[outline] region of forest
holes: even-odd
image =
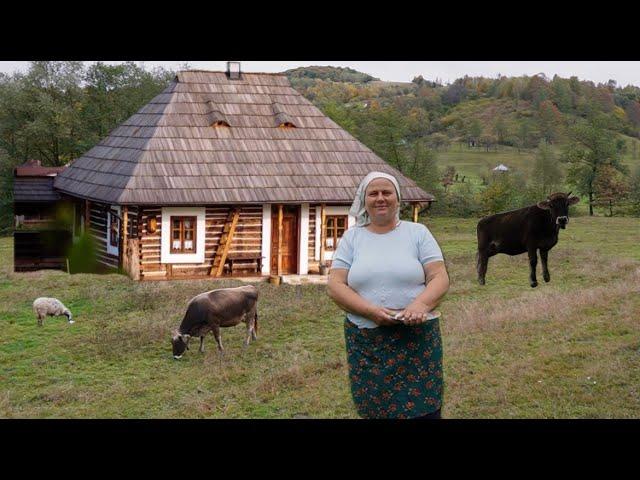
[[[448,84],[418,76],[410,82],[386,82],[349,68],[305,67],[284,72],[298,91],[359,140],[438,199],[431,210],[434,215],[473,217],[526,205],[551,192],[569,188],[582,197],[584,210],[594,214],[600,204],[610,205],[602,214],[640,216],[640,87],[618,85],[614,79],[602,85],[576,78],[548,78],[544,75],[490,78],[466,76]],[[0,74],[0,231],[8,232],[12,225],[12,168],[32,158],[46,166],[64,165],[86,152],[118,125],[164,89],[176,72],[164,69],[147,70],[142,64],[127,62],[116,65],[70,61],[34,61],[26,73]],[[502,162],[510,166],[509,174],[494,174],[490,167]]]

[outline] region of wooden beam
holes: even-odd
[[[123,225],[123,250],[126,255],[126,248],[128,229],[128,208],[127,206],[123,206],[123,217],[122,215],[123,221],[122,219]]]
[[[279,203],[278,208],[278,246],[277,269],[277,274],[280,275],[282,271],[282,245],[283,223],[283,205]]]
[[[215,270],[215,276],[218,277],[222,274],[226,260],[233,238],[234,233],[240,216],[240,208],[235,207],[230,210],[231,223],[229,225],[229,216],[223,228],[223,233],[220,239],[218,249],[222,249],[219,255],[217,250],[213,261],[212,272]],[[216,257],[218,258],[219,262],[216,269]],[[229,226],[229,230],[225,233],[226,226]],[[224,238],[226,233],[226,239]]]
[[[240,208],[236,207],[232,207],[229,211],[229,215],[227,216],[227,220],[222,228],[222,232],[216,253],[213,259],[213,263],[211,268],[211,272],[214,273],[214,276],[219,277],[224,269],[224,265],[227,260],[227,255],[233,241],[233,235],[236,231],[236,227],[240,218]],[[219,262],[216,266],[216,259]],[[229,226],[229,230],[225,229]]]
[[[413,208],[413,222],[416,223],[418,222],[418,214],[419,204],[415,202],[412,204]]]
[[[324,251],[325,247],[326,229],[326,223],[325,206],[324,202],[321,206],[321,218],[320,253],[320,265],[324,265]]]
[[[118,251],[118,269],[124,269],[124,248],[125,248],[123,240],[125,235],[124,233],[125,227],[121,217],[119,221],[118,238],[118,244],[119,242]],[[109,235],[109,232],[106,233]],[[109,215],[109,211],[107,214]],[[122,214],[122,209],[121,212]]]

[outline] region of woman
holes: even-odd
[[[428,313],[436,307],[449,288],[449,280],[440,248],[428,229],[421,224],[399,220],[400,190],[397,180],[393,176],[380,172],[371,172],[360,183],[350,213],[356,217],[356,226],[345,232],[334,255],[328,283],[328,294],[347,314],[344,325],[352,395],[359,415],[365,418],[440,418],[443,388],[441,340],[438,319],[428,318]]]

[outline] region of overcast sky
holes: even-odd
[[[439,79],[447,83],[465,75],[474,76],[496,77],[498,74],[508,76],[532,75],[542,73],[551,78],[556,74],[564,78],[575,76],[582,80],[590,80],[596,83],[604,83],[611,79],[616,80],[619,86],[633,85],[640,86],[640,62],[636,61],[456,61],[341,61],[337,62],[327,61],[242,61],[242,70],[249,72],[279,72],[295,67],[315,65],[327,65],[349,67],[387,81],[410,82],[415,76],[420,75],[429,80]],[[226,61],[184,61],[143,62],[146,69],[158,66],[179,70],[186,62],[192,68],[211,70],[225,70]],[[0,72],[7,73],[27,70],[30,62],[8,61],[0,61]],[[107,63],[121,63],[116,61]]]

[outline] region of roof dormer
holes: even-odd
[[[297,126],[294,122],[293,118],[287,114],[279,103],[275,102],[271,104],[276,121],[276,125],[280,128],[297,128]]]
[[[212,100],[207,102],[208,109],[207,118],[208,118],[208,122],[211,127],[231,127],[226,117],[219,109],[216,104]]]

